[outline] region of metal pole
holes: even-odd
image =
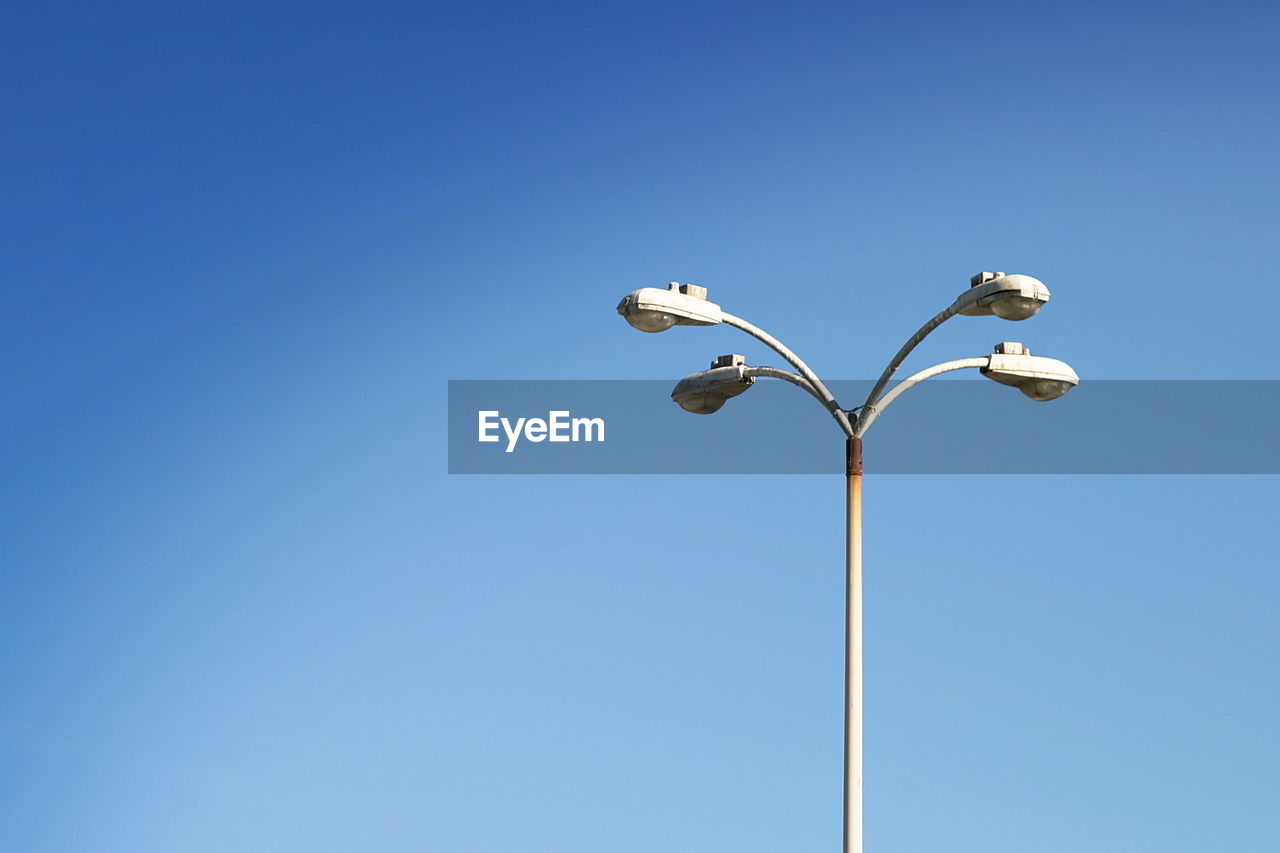
[[[862,579],[862,439],[852,436],[846,442],[846,491],[847,505],[846,550],[845,679],[844,812],[843,853],[863,853],[863,811],[862,807],[863,747],[862,725],[863,691],[862,632],[863,614]]]

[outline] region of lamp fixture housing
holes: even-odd
[[[971,316],[995,315],[1013,321],[1026,319],[1034,315],[1052,297],[1049,289],[1039,280],[1030,276],[997,272],[981,272],[971,278],[971,288],[957,299],[960,314]]]
[[[1079,377],[1071,367],[1064,362],[1056,359],[1032,355],[1029,349],[1017,342],[1004,342],[997,345],[986,366],[979,369],[983,374],[994,381],[1017,388],[1034,401],[1047,401],[1061,397],[1079,383]]]
[[[685,410],[697,414],[711,414],[720,409],[728,399],[742,393],[754,383],[754,377],[747,375],[744,355],[733,354],[719,357],[712,362],[710,369],[687,376],[678,383],[671,393],[672,399]]]
[[[654,333],[666,330],[675,325],[714,325],[722,322],[722,313],[719,305],[707,300],[707,289],[696,285],[671,282],[667,289],[648,287],[639,289],[625,296],[617,306],[617,310],[633,327],[642,331]]]

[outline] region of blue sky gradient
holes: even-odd
[[[841,485],[837,477],[451,477],[446,474],[446,379],[679,378],[721,352],[764,353],[730,328],[637,335],[612,310],[627,290],[680,278],[780,336],[829,378],[869,379],[910,332],[987,268],[1038,275],[1055,291],[1046,311],[1016,328],[993,318],[955,320],[928,340],[913,365],[976,354],[1007,338],[1068,360],[1084,378],[1276,379],[1274,253],[1278,221],[1275,8],[1257,3],[1085,4],[494,4],[39,4],[10,9],[0,40],[8,97],[0,133],[5,193],[0,211],[3,528],[0,532],[0,849],[19,851],[731,851],[836,850],[840,799]],[[876,477],[867,484],[867,846],[874,851],[1272,851],[1280,780],[1273,477]],[[1187,422],[1151,424],[1195,439],[1198,410],[1189,399]],[[982,446],[987,424],[938,423]],[[750,418],[749,399],[719,417]]]

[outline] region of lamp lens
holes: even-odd
[[[722,394],[707,392],[686,394],[676,398],[676,402],[684,409],[689,412],[699,414],[710,414],[719,410],[724,404],[728,398]]]
[[[652,333],[664,331],[676,324],[676,317],[666,312],[649,309],[632,309],[624,315],[629,324],[639,330]]]
[[[1074,387],[1074,383],[1064,380],[1041,379],[1027,381],[1019,386],[1020,390],[1027,396],[1036,401],[1046,401],[1055,399],[1062,396]]]
[[[990,307],[993,313],[1004,319],[1016,321],[1026,319],[1036,314],[1043,304],[1039,299],[1018,295],[1010,295],[990,303]]]

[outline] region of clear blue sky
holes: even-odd
[[[19,852],[398,851],[565,853],[838,850],[840,763],[841,486],[837,477],[450,477],[444,472],[446,378],[678,378],[720,351],[760,352],[728,328],[642,337],[612,313],[623,292],[680,278],[778,333],[828,376],[863,379],[981,268],[1033,273],[1054,288],[1054,302],[1014,338],[1068,359],[1087,378],[1276,378],[1277,11],[1263,3],[1078,4],[588,3],[540,4],[30,4],[8,10],[0,39],[6,98],[0,132],[0,374],[4,398],[0,554],[0,848]],[[1275,851],[1280,797],[1274,477],[880,477],[867,484],[867,846],[877,852]],[[919,364],[982,351],[1010,334],[994,319],[950,323],[921,350]],[[1150,425],[1185,432],[1192,453],[1198,412],[1189,399],[1186,422]],[[1012,509],[1025,523],[1009,530],[993,520]]]

